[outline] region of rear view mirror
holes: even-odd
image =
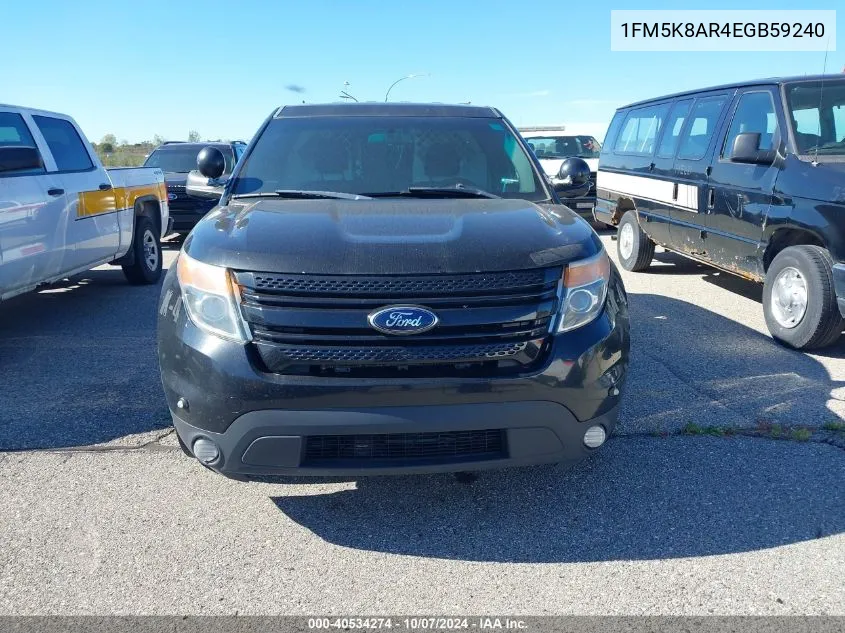
[[[0,146],[0,172],[7,172],[31,170],[39,170],[43,168],[41,158],[37,148],[29,146]]]
[[[591,172],[588,164],[581,158],[571,157],[564,160],[555,179],[553,181],[553,186],[556,192],[562,196],[567,198],[580,197],[586,196],[590,189],[590,178]]]
[[[222,195],[228,179],[212,178],[207,177],[196,170],[189,173],[186,180],[186,193],[191,196],[207,199],[219,199]]]
[[[223,153],[218,149],[214,147],[205,147],[198,153],[197,160],[198,169],[201,174],[207,178],[214,179],[220,178],[223,174],[225,170],[225,159]]]
[[[771,165],[775,159],[775,152],[772,150],[760,150],[761,133],[746,132],[738,134],[734,141],[730,157],[731,162],[766,165]]]

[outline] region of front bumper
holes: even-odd
[[[605,310],[595,321],[577,330],[555,336],[544,363],[532,373],[493,378],[351,378],[272,374],[263,371],[252,346],[228,342],[202,332],[185,316],[172,267],[163,284],[158,347],[163,386],[177,433],[189,450],[199,436],[214,441],[221,455],[209,468],[235,478],[271,475],[356,475],[459,471],[547,462],[575,462],[595,451],[584,446],[583,435],[589,427],[599,423],[609,436],[613,430],[627,370],[630,341],[626,300],[621,282],[614,272]],[[499,453],[482,455],[462,453],[401,457],[367,456],[368,446],[399,434],[422,434],[436,442],[438,433],[453,439],[455,433],[477,431],[500,432],[503,439]],[[352,452],[329,459],[312,459],[308,453],[309,438],[367,437],[352,443]]]
[[[596,199],[595,194],[591,196],[573,198],[566,198],[562,199],[563,204],[576,212],[579,216],[588,221],[593,221],[593,213],[596,203]]]

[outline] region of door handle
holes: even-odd
[[[63,195],[65,193],[64,189],[54,187],[47,190],[48,195],[52,196],[54,197]]]
[[[712,187],[708,191],[708,198],[707,205],[708,211],[713,209],[715,205],[715,191]]]
[[[109,183],[104,183],[99,185],[99,190],[103,191],[107,191],[112,189],[112,185]]]

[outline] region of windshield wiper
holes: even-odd
[[[501,197],[478,188],[457,185],[453,187],[438,187],[414,186],[402,191],[368,193],[367,196],[375,198],[378,197],[403,197],[426,198],[482,198],[495,199]]]
[[[292,199],[330,199],[353,200],[370,199],[369,196],[358,194],[353,194],[342,192],[307,190],[279,189],[272,192],[259,192],[239,194],[231,196],[236,199],[254,197],[270,197]]]

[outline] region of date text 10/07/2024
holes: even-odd
[[[333,629],[352,630],[367,630],[392,629],[416,631],[423,630],[525,630],[529,627],[524,620],[513,618],[485,617],[470,618],[452,617],[402,617],[398,618],[380,617],[372,617],[362,618],[348,617],[330,618],[309,618],[307,624],[308,628],[314,630],[329,630]]]

